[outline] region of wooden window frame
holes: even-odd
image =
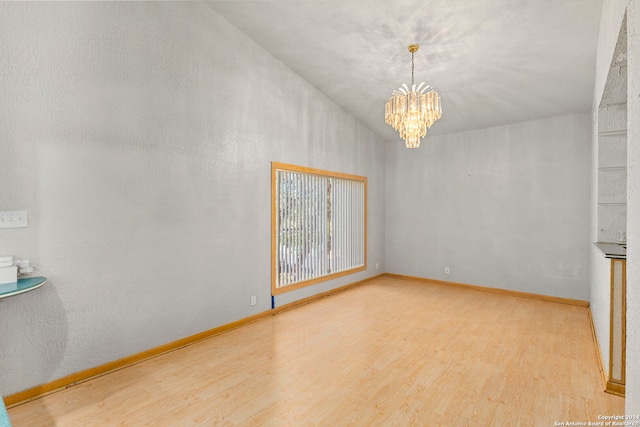
[[[366,177],[288,164],[276,162],[272,162],[271,175],[272,194],[271,199],[272,209],[271,216],[272,220],[271,233],[271,239],[272,243],[271,252],[271,266],[272,274],[271,281],[272,295],[277,295],[329,280],[366,270],[367,268],[367,234],[368,226],[367,222],[368,214],[368,183]],[[362,250],[363,258],[363,265],[337,272],[290,284],[285,286],[277,287],[279,266],[278,249],[278,217],[279,213],[278,204],[277,171],[284,171],[357,181],[362,182],[364,186],[363,227],[363,246]]]

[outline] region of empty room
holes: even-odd
[[[253,1],[0,2],[0,426],[521,426],[640,425],[640,5],[636,0],[261,0]]]

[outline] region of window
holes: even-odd
[[[363,177],[272,162],[272,294],[278,294],[337,277],[366,269],[366,222],[367,178]]]

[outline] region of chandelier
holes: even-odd
[[[398,90],[394,90],[385,107],[385,122],[394,128],[406,142],[407,148],[417,148],[420,144],[420,139],[424,137],[432,124],[442,116],[439,94],[430,86],[422,82],[417,87],[414,83],[414,53],[419,49],[419,45],[413,44],[407,48],[411,54],[411,63],[412,69],[410,90],[405,83]]]

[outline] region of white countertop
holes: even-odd
[[[594,244],[605,257],[608,258],[626,259],[626,243],[597,242]]]

